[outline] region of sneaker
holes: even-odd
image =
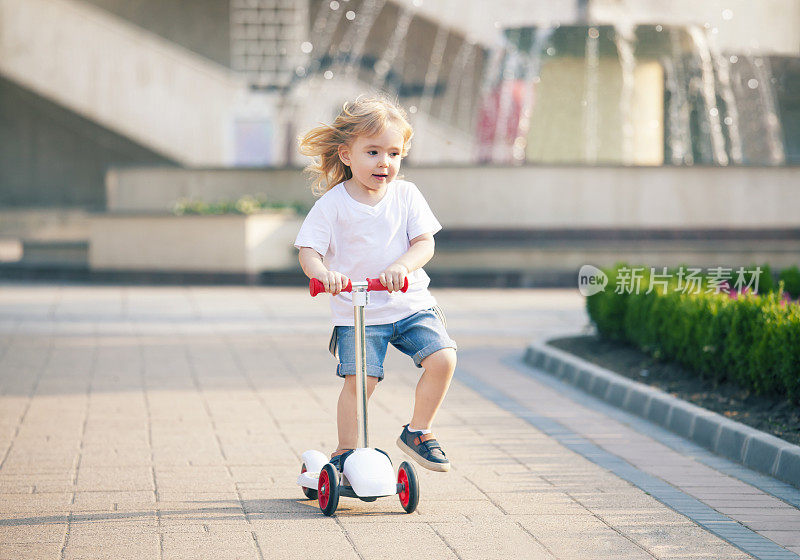
[[[340,452],[329,460],[329,463],[333,465],[341,474],[343,471],[343,463],[347,456],[351,454],[355,450],[351,449],[347,449],[345,450],[339,450]]]
[[[418,432],[409,432],[408,424],[404,426],[403,431],[397,441],[398,447],[406,453],[422,466],[428,469],[440,472],[447,472],[450,468],[450,463],[440,445],[432,433],[426,434],[421,434]]]

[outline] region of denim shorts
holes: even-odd
[[[421,362],[430,355],[444,348],[457,349],[456,342],[449,337],[446,331],[444,315],[437,306],[413,314],[394,323],[375,325],[366,325],[365,330],[366,364],[367,375],[383,380],[384,375],[383,364],[389,343],[402,352],[412,357],[417,367],[422,367]],[[354,326],[335,326],[333,332],[330,345],[331,352],[338,357],[337,375],[343,377],[356,374]]]

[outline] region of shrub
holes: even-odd
[[[234,214],[249,215],[270,210],[291,209],[300,214],[308,213],[309,206],[300,202],[271,202],[263,195],[254,196],[246,195],[236,200],[230,200],[224,199],[211,203],[195,198],[183,198],[178,200],[171,210],[174,215],[211,215]]]
[[[594,296],[587,298],[587,307],[590,316],[604,336],[610,339],[620,341],[626,340],[623,330],[626,294],[615,294],[617,286],[617,276],[616,272],[618,267],[605,271],[609,279],[609,283],[605,290]],[[615,297],[598,297],[611,295]]]
[[[773,276],[769,265],[764,264],[760,266],[761,272],[760,277],[759,275],[758,292],[760,294],[765,294],[771,292],[775,290]]]
[[[636,293],[620,289],[625,283],[622,273],[632,268],[620,263],[605,272],[610,279],[606,290],[587,298],[587,311],[602,337],[633,344],[654,357],[675,360],[699,375],[718,381],[732,381],[760,393],[775,392],[784,394],[793,400],[800,400],[800,303],[786,302],[783,281],[775,290],[768,265],[763,265],[757,294],[745,293],[732,297],[725,293],[718,293],[704,280],[698,293],[684,292],[678,289],[677,281],[672,279],[666,289],[646,290],[649,283],[649,269],[644,272],[642,284],[645,288]],[[791,273],[780,277],[794,278]]]
[[[784,284],[784,288],[787,293],[789,293],[792,298],[800,298],[800,270],[796,265],[781,271],[779,278]]]

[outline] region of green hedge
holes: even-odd
[[[793,266],[780,272],[779,278],[784,284],[784,288],[787,293],[789,293],[792,298],[796,298],[800,297],[800,270],[797,266]]]
[[[236,200],[226,199],[210,202],[197,198],[181,198],[174,205],[171,212],[175,215],[213,215],[234,214],[249,215],[270,210],[292,209],[299,214],[306,214],[310,209],[310,205],[300,202],[286,202],[269,201],[262,193],[256,196],[246,195]]]
[[[587,309],[601,336],[634,344],[656,358],[677,361],[688,369],[714,381],[731,381],[760,393],[780,393],[795,401],[800,401],[800,303],[787,301],[788,293],[784,293],[784,282],[792,278],[793,273],[781,274],[781,284],[776,288],[772,285],[769,268],[762,266],[758,295],[750,293],[733,298],[728,293],[712,293],[716,290],[705,278],[698,293],[680,290],[676,279],[671,279],[666,289],[657,288],[646,294],[650,281],[649,269],[644,270],[640,291],[622,289],[631,286],[619,272],[634,268],[620,263],[612,269],[603,270],[609,281],[604,291],[587,297]]]

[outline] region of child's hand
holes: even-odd
[[[323,283],[326,292],[335,295],[341,292],[349,283],[349,278],[341,273],[334,271],[328,271],[317,278]]]
[[[388,292],[399,291],[403,288],[406,277],[409,272],[408,268],[404,265],[395,263],[389,266],[379,277],[381,283],[387,288]]]

